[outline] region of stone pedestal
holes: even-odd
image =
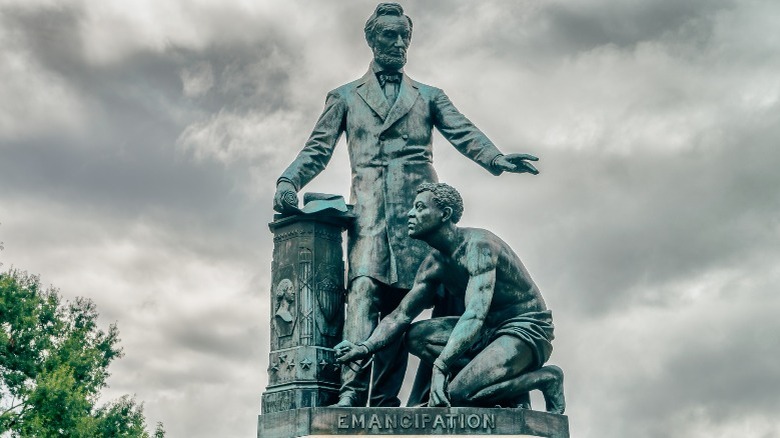
[[[337,401],[340,378],[340,366],[335,362],[332,347],[341,341],[344,317],[345,273],[342,245],[342,233],[352,221],[352,215],[335,212],[322,213],[302,214],[284,217],[277,215],[269,226],[274,235],[274,248],[272,266],[272,285],[270,293],[271,311],[271,349],[268,368],[269,384],[263,395],[261,412],[265,414],[307,407],[327,406]]]
[[[324,407],[298,409],[259,416],[258,438],[273,438],[382,435],[387,436],[424,436],[479,435],[523,437],[569,438],[568,418],[564,416],[522,409],[484,408],[345,408]]]

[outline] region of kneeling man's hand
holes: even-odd
[[[347,340],[345,340],[334,347],[337,362],[346,363],[366,358],[370,356],[370,353],[365,345],[357,345]]]
[[[446,391],[447,377],[438,367],[434,366],[432,371],[431,390],[429,400],[429,407],[450,407],[451,405]]]

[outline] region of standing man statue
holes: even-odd
[[[511,405],[531,390],[540,389],[544,395],[548,412],[562,414],[565,409],[562,371],[557,366],[543,366],[552,353],[553,326],[551,313],[546,307],[543,297],[519,258],[505,242],[487,230],[472,228],[461,228],[456,225],[463,212],[462,198],[454,188],[442,183],[427,183],[420,186],[412,208],[409,212],[408,235],[429,244],[433,250],[420,267],[411,290],[392,313],[383,319],[371,336],[356,345],[347,339],[335,347],[338,361],[349,362],[365,358],[380,350],[405,333],[409,350],[424,362],[433,365],[429,406],[480,406]],[[434,318],[411,324],[414,318],[430,305],[440,284],[465,301],[465,311],[461,317]]]
[[[419,183],[438,181],[432,162],[432,130],[434,126],[460,152],[495,175],[507,172],[538,174],[537,170],[528,161],[537,161],[536,157],[523,154],[502,155],[489,139],[456,109],[442,90],[412,80],[403,71],[412,34],[412,22],[397,3],[381,3],[365,24],[365,37],[375,56],[368,71],[362,78],[331,91],[326,98],[325,108],[304,147],[277,181],[274,208],[281,212],[293,211],[298,202],[296,193],[325,168],[342,133],[346,133],[348,151],[352,172],[351,195],[356,221],[348,236],[349,281],[344,335],[346,339],[365,339],[373,332],[380,315],[387,315],[395,308],[411,286],[418,267],[428,251],[424,243],[408,239],[406,231],[406,212]],[[371,406],[399,406],[398,394],[404,376],[408,354],[398,344],[375,356]],[[354,370],[342,366],[342,383],[338,406],[366,406],[370,370]]]

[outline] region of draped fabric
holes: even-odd
[[[551,342],[554,338],[554,328],[551,310],[531,312],[516,316],[504,322],[499,326],[485,331],[478,341],[471,348],[468,354],[475,355],[500,336],[507,335],[516,337],[526,342],[534,354],[534,369],[538,369],[549,359],[553,348]]]

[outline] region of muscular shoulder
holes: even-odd
[[[439,251],[434,250],[424,259],[419,268],[414,282],[427,282],[439,279],[443,269],[443,265],[442,261],[443,257]]]
[[[465,238],[462,248],[462,255],[465,266],[471,275],[477,275],[496,268],[499,255],[502,250],[502,240],[489,231],[477,228],[461,228]]]

